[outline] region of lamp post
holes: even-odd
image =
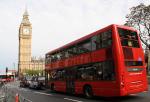
[[[7,82],[7,77],[8,67],[6,67],[6,80]]]
[[[14,67],[14,82],[15,80],[15,76],[16,72],[15,67],[15,63],[13,63]]]

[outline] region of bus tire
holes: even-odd
[[[84,94],[86,98],[92,98],[93,96],[93,92],[91,86],[85,86],[84,89]]]

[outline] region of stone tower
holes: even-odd
[[[32,32],[32,27],[28,17],[29,16],[27,11],[26,9],[23,15],[22,21],[19,28],[19,48],[18,63],[18,75],[23,74],[24,74],[27,69],[30,69],[31,57],[31,48]]]

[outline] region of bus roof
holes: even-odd
[[[53,50],[45,54],[50,54],[60,51],[64,49],[66,49],[70,47],[83,41],[84,40],[85,40],[93,36],[99,34],[97,33],[103,32],[103,31],[108,29],[112,27],[113,26],[121,27],[122,28],[126,28],[131,30],[135,30],[131,27],[129,27],[122,25],[120,25],[112,24],[108,26],[96,31],[92,33],[82,37],[78,39],[67,44],[63,46]]]

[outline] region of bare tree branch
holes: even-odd
[[[140,5],[133,7],[130,9],[130,14],[127,14],[126,19],[127,17],[127,20],[125,24],[126,25],[131,26],[135,28],[139,31],[139,35],[142,42],[147,48],[150,48],[150,5],[146,6],[144,4],[140,4]]]

